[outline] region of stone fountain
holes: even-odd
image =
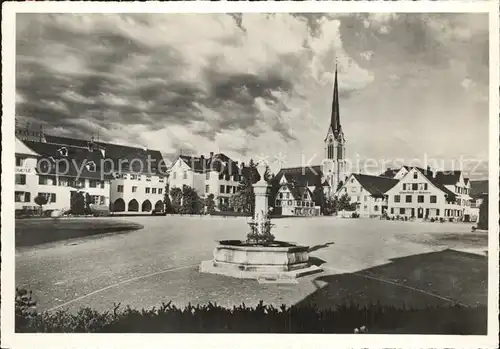
[[[304,275],[322,271],[320,267],[310,263],[308,251],[310,247],[275,240],[271,232],[273,225],[270,218],[268,200],[270,192],[270,186],[263,177],[267,166],[261,162],[257,168],[261,179],[253,185],[255,196],[255,214],[248,223],[251,230],[246,240],[227,240],[219,241],[213,252],[213,259],[200,263],[200,272],[219,274],[237,278],[250,279],[294,279]]]

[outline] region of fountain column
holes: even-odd
[[[254,222],[258,223],[257,227],[259,235],[261,235],[265,232],[262,231],[263,225],[269,210],[269,205],[270,185],[265,181],[264,176],[266,169],[266,164],[262,162],[257,165],[257,170],[260,176],[260,180],[253,185],[255,199]]]

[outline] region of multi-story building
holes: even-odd
[[[199,196],[203,198],[213,193],[217,204],[228,204],[230,197],[235,194],[241,181],[245,165],[244,163],[239,164],[222,153],[214,154],[212,151],[208,157],[203,156],[197,157],[192,156],[180,155],[169,170],[169,184],[170,188],[181,188],[184,186],[189,186],[196,190]]]
[[[93,206],[109,206],[110,177],[106,175],[101,177],[100,166],[101,152],[93,152],[88,149],[60,145],[36,141],[22,141],[16,138],[15,209],[20,210],[36,207],[35,198],[40,195],[46,197],[47,202],[42,209],[49,210],[57,209],[65,211],[70,209],[72,195],[78,192],[89,195]]]
[[[337,197],[348,194],[351,204],[354,204],[357,209],[357,212],[363,217],[375,217],[380,216],[385,212],[387,212],[388,206],[387,198],[385,194],[387,190],[393,187],[398,181],[397,179],[361,174],[351,174],[346,181],[336,193]]]
[[[154,212],[164,212],[164,200],[167,172],[166,165],[160,151],[144,148],[127,146],[95,141],[88,141],[49,135],[45,135],[46,142],[83,149],[92,149],[95,154],[101,154],[100,160],[103,165],[99,170],[110,177],[110,184],[108,192],[110,210],[115,213],[128,214],[150,214]]]
[[[469,184],[460,171],[442,172],[434,172],[429,169],[425,170],[417,167],[413,167],[393,187],[386,191],[388,200],[389,214],[397,216],[413,217],[418,219],[429,218],[440,218],[469,221],[477,219],[478,212],[470,207]]]
[[[72,195],[77,192],[90,195],[91,205],[105,207],[113,212],[150,214],[154,212],[163,212],[167,170],[162,156],[159,151],[137,147],[132,147],[95,141],[62,137],[46,134],[37,130],[33,131],[26,127],[16,128],[16,179],[15,192],[16,209],[31,208],[35,206],[34,198],[40,194],[47,197],[48,203],[42,207],[46,209],[70,209]]]

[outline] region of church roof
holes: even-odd
[[[322,182],[323,173],[322,172],[321,166],[317,166],[303,167],[283,168],[279,171],[277,175],[275,176],[276,180],[281,180],[282,176],[285,176],[288,182],[293,184],[297,186],[321,186],[327,184],[324,182]]]
[[[362,174],[352,174],[360,184],[365,189],[373,196],[379,197],[383,197],[386,192],[397,184],[398,180],[390,178],[378,176],[374,176]]]

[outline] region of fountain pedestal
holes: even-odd
[[[256,279],[268,278],[277,279],[294,279],[301,276],[322,271],[319,267],[310,263],[308,253],[309,247],[278,241],[274,241],[274,237],[270,234],[271,224],[268,214],[269,185],[264,179],[265,167],[258,167],[261,180],[253,185],[255,197],[255,213],[253,219],[249,224],[252,228],[253,232],[246,241],[236,240],[230,240],[220,241],[213,251],[213,259],[201,263],[200,268],[201,272],[224,275],[237,278]]]

